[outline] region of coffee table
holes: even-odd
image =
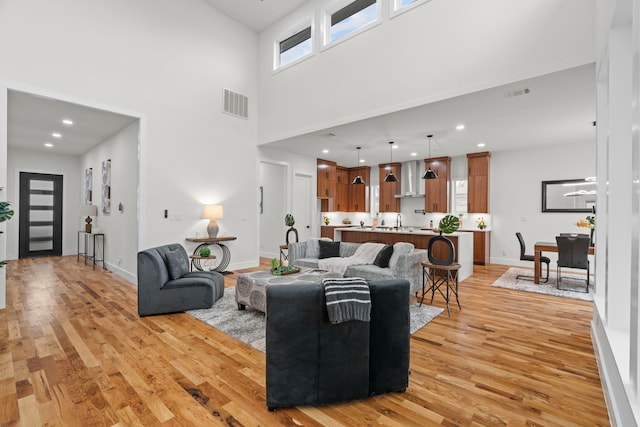
[[[277,286],[295,284],[308,284],[319,283],[326,278],[338,278],[343,277],[338,273],[323,270],[308,268],[300,268],[300,272],[281,276],[273,275],[270,270],[264,270],[239,274],[237,280],[235,298],[239,310],[244,310],[247,306],[266,313],[266,286]]]

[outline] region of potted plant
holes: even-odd
[[[285,217],[285,225],[289,227],[290,227],[286,232],[285,238],[287,246],[288,246],[289,242],[289,236],[291,232],[293,232],[295,236],[295,242],[298,242],[298,233],[296,229],[292,226],[295,224],[295,220],[293,216],[293,215],[288,213]]]
[[[0,202],[0,222],[8,221],[14,215],[14,211],[10,209],[10,203],[8,202]],[[0,262],[0,268],[7,264],[7,260],[3,260],[1,261]],[[4,233],[1,230],[0,233]]]
[[[441,219],[438,226],[438,230],[442,235],[442,233],[446,234],[450,234],[458,230],[460,226],[460,220],[457,216],[451,215],[447,215]]]

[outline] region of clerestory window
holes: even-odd
[[[299,28],[293,30],[293,34],[290,33],[276,42],[275,46],[276,54],[276,62],[274,65],[274,70],[296,62],[312,54],[313,52],[313,36],[312,25],[308,24],[301,29]]]
[[[334,3],[335,8],[327,10],[325,17],[325,37],[324,44],[328,45],[341,39],[349,35],[354,34],[367,28],[373,24],[379,22],[379,1],[375,0],[354,0],[356,1]]]

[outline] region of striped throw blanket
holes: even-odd
[[[368,284],[363,278],[351,278],[331,278],[323,279],[323,286],[325,291],[326,303],[329,320],[332,324],[336,324],[354,320],[370,322],[371,302]]]

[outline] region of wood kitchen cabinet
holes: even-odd
[[[321,210],[324,212],[335,211],[337,174],[337,163],[330,161],[321,159],[317,159],[317,198],[321,199]]]
[[[379,212],[400,212],[400,199],[395,197],[396,195],[400,193],[401,188],[400,184],[401,168],[401,163],[391,163],[379,164]],[[384,178],[392,171],[399,180],[395,182],[384,182]]]
[[[467,154],[468,168],[468,208],[467,212],[472,213],[489,213],[489,184],[490,152],[481,152],[477,153],[471,153]]]
[[[425,170],[431,169],[437,174],[438,178],[425,180],[425,212],[449,212],[449,195],[450,169],[451,157],[439,157],[435,158],[425,159]]]
[[[490,232],[486,231],[473,231],[473,258],[474,264],[484,265],[489,263],[490,255]]]
[[[348,212],[369,212],[369,199],[368,195],[370,176],[370,167],[357,167],[348,169]],[[351,184],[358,174],[364,179],[365,184]]]
[[[340,212],[345,212],[349,211],[350,193],[349,176],[349,172],[348,168],[338,165],[336,168],[336,196],[334,204],[334,210]]]

